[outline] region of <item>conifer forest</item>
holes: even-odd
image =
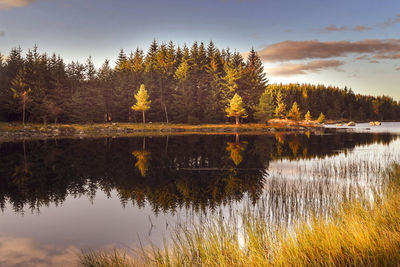
[[[296,118],[307,116],[315,119],[322,113],[330,120],[400,120],[400,103],[387,96],[371,96],[356,94],[349,88],[340,88],[333,86],[305,84],[268,84],[268,76],[257,53],[252,48],[245,59],[239,52],[228,49],[220,49],[211,41],[207,44],[195,42],[189,46],[177,46],[172,41],[168,43],[160,43],[154,40],[146,52],[139,48],[131,52],[120,50],[116,62],[105,60],[103,65],[97,69],[90,56],[85,63],[74,61],[67,64],[60,55],[39,52],[36,46],[24,53],[20,47],[12,49],[8,55],[0,54],[0,94],[0,121],[18,121],[48,123],[92,123],[109,121],[116,122],[142,122],[142,112],[136,112],[132,107],[136,104],[135,96],[143,83],[148,94],[150,107],[146,112],[146,121],[150,122],[198,124],[203,123],[219,123],[234,122],[226,115],[226,109],[235,94],[241,97],[246,115],[239,118],[244,122],[264,122],[274,114],[262,110],[275,110],[281,100],[280,108],[287,107],[279,116],[286,117],[290,108],[295,102],[300,114],[296,114]]]

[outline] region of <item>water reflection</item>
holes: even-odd
[[[338,133],[325,135],[301,134],[282,134],[258,136],[235,135],[234,139],[230,136],[188,136],[117,138],[75,140],[69,139],[53,141],[37,141],[17,143],[3,143],[0,147],[0,204],[3,211],[8,201],[16,213],[22,213],[26,210],[37,211],[51,203],[61,205],[69,194],[77,198],[84,195],[93,200],[98,189],[109,195],[112,190],[116,190],[122,205],[130,203],[139,207],[149,203],[155,213],[173,211],[182,207],[189,207],[195,210],[208,210],[233,201],[240,201],[246,194],[253,203],[262,196],[271,160],[294,160],[320,158],[336,155],[345,150],[350,150],[359,145],[372,144],[388,144],[398,137],[394,135],[371,133]]]
[[[246,145],[247,147],[248,142],[244,141],[245,142],[240,142],[239,139],[239,134],[235,134],[236,138],[234,143],[232,142],[227,142],[227,146],[226,149],[229,153],[230,151],[230,156],[235,165],[236,166],[237,166],[241,163],[243,159],[242,152],[246,150]]]
[[[30,238],[22,237],[18,237],[10,235],[0,235],[0,266],[39,266],[43,267],[58,266],[78,266],[77,257],[76,255],[79,253],[79,249],[71,246],[62,248],[47,244],[45,245],[41,244]]]
[[[149,162],[151,153],[145,150],[145,143],[146,141],[144,136],[143,138],[143,147],[141,151],[137,150],[138,151],[133,151],[132,154],[136,158],[137,162],[136,161],[135,165],[139,170],[142,176],[146,176],[149,166]]]

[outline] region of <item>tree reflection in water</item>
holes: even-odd
[[[359,145],[378,143],[390,144],[398,136],[387,134],[357,133],[338,133],[328,135],[292,134],[262,135],[258,136],[246,135],[236,135],[233,143],[231,135],[202,135],[154,137],[115,138],[75,140],[71,139],[6,143],[0,144],[0,204],[3,211],[8,201],[16,212],[22,213],[26,209],[39,211],[41,206],[53,203],[57,205],[63,203],[68,195],[79,197],[83,195],[93,199],[97,191],[101,190],[109,196],[115,189],[123,206],[129,202],[142,208],[148,202],[156,214],[160,212],[174,212],[177,208],[186,207],[196,210],[214,209],[220,205],[242,200],[246,194],[254,204],[261,197],[269,185],[274,185],[276,190],[277,181],[269,179],[268,169],[271,162],[278,159],[292,160],[318,158],[335,155],[346,149],[352,149]],[[271,201],[284,191],[270,191]]]
[[[132,156],[133,154],[137,160],[137,161],[135,164],[135,165],[139,170],[141,174],[143,177],[147,175],[146,174],[149,168],[149,162],[151,153],[145,150],[145,143],[146,141],[144,136],[143,139],[143,148],[141,151],[137,150],[132,152]]]

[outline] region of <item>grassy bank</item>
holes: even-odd
[[[261,210],[256,211],[246,210],[242,211],[239,216],[232,219],[224,219],[212,218],[206,223],[182,226],[176,229],[172,236],[172,240],[162,248],[155,248],[148,250],[143,250],[134,258],[126,255],[121,252],[108,253],[102,252],[88,252],[80,255],[80,263],[84,266],[216,266],[370,266],[398,266],[400,262],[400,165],[393,165],[382,180],[385,184],[385,192],[379,197],[375,194],[373,204],[370,196],[345,204],[329,218],[317,215],[312,216],[309,220],[296,222],[292,228],[274,227],[267,223],[266,216]]]
[[[17,140],[25,138],[69,137],[105,137],[124,136],[147,135],[206,134],[242,133],[251,134],[261,134],[270,132],[285,131],[299,131],[297,132],[319,129],[323,126],[316,123],[308,122],[309,123],[296,122],[285,120],[279,122],[267,124],[250,123],[237,125],[233,124],[204,124],[198,125],[176,124],[150,123],[143,124],[141,123],[107,123],[85,124],[46,124],[27,124],[24,126],[20,123],[0,123],[0,141],[4,141]]]
[[[244,130],[280,128],[293,127],[316,127],[321,126],[314,122],[296,122],[288,120],[274,120],[269,123],[246,123],[237,125],[228,123],[224,124],[206,124],[192,125],[188,124],[156,123],[104,123],[82,124],[26,124],[25,126],[20,123],[10,123],[0,122],[0,132],[12,132],[24,130],[27,131],[50,131],[56,129],[70,131],[76,131],[91,132],[106,129],[115,130],[119,129],[132,130],[172,130],[193,131],[206,129],[207,130],[212,130],[227,129],[225,130],[233,129]]]

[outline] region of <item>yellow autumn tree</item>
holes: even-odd
[[[149,96],[145,88],[144,84],[141,84],[140,88],[137,94],[134,96],[137,102],[136,103],[133,107],[132,105],[132,109],[136,111],[142,111],[143,119],[143,123],[145,123],[145,111],[146,111],[151,108],[150,107],[151,101],[149,100]]]
[[[241,97],[236,93],[232,99],[230,101],[229,105],[225,110],[227,113],[227,117],[235,117],[236,121],[236,125],[240,124],[239,123],[239,119],[240,117],[245,118],[247,117],[247,115],[246,111],[243,106],[243,102]]]
[[[279,90],[276,98],[276,102],[277,106],[274,112],[276,117],[281,119],[285,118],[286,110],[286,106],[283,101],[283,96],[281,91]]]
[[[291,109],[290,110],[288,114],[288,117],[296,121],[299,121],[301,117],[300,111],[298,107],[297,102],[294,102]]]
[[[317,122],[320,123],[324,123],[325,121],[325,115],[321,112],[318,118]]]
[[[305,115],[305,120],[307,121],[311,121],[311,117],[312,118],[309,109]]]

